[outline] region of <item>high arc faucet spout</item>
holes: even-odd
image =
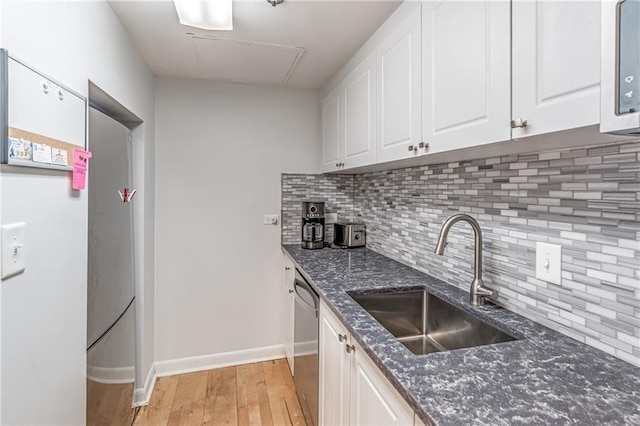
[[[475,247],[474,254],[474,279],[471,285],[470,294],[470,300],[473,305],[484,305],[487,298],[495,301],[498,297],[498,292],[494,290],[484,286],[482,279],[482,231],[477,221],[472,217],[466,214],[457,214],[448,218],[443,225],[438,238],[434,252],[438,255],[444,255],[447,244],[447,237],[453,225],[460,221],[468,222],[474,231],[474,243]]]

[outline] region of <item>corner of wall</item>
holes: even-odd
[[[138,407],[148,405],[152,395],[155,385],[157,377],[155,366],[152,364],[148,372],[146,379],[144,383],[144,387],[140,388],[136,388],[134,392],[133,405],[134,407]]]

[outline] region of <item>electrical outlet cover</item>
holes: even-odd
[[[279,216],[277,215],[273,215],[265,214],[263,218],[263,224],[266,225],[277,225],[278,223]]]
[[[555,284],[561,285],[562,261],[561,246],[559,245],[537,242],[536,247],[536,278]]]

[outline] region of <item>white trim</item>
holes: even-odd
[[[318,354],[318,340],[309,341],[301,342],[294,343],[294,352],[295,356],[304,356]]]
[[[115,384],[134,383],[135,369],[133,366],[129,367],[99,367],[87,366],[87,378],[94,382],[106,384]]]
[[[285,358],[284,345],[275,345],[271,346],[209,355],[207,355],[155,362],[155,368],[157,376],[161,377],[225,367]]]
[[[134,393],[133,406],[136,407],[148,405],[155,387],[157,377],[155,365],[152,365],[148,372],[147,376],[145,381],[144,388],[135,389]]]

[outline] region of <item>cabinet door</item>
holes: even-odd
[[[285,255],[284,258],[284,274],[283,297],[283,324],[284,328],[283,332],[284,338],[284,348],[286,357],[291,370],[292,376],[294,373],[293,351],[294,341],[294,323],[295,301],[294,285],[295,277],[295,267],[291,259]]]
[[[322,101],[321,112],[321,133],[323,152],[323,171],[334,171],[339,169],[344,159],[342,155],[344,142],[341,115],[342,108],[341,101],[341,92],[342,88],[338,86]]]
[[[377,47],[377,94],[378,98],[377,131],[377,162],[390,161],[414,156],[408,150],[409,145],[417,145],[421,140],[422,136],[421,119],[422,115],[421,100],[421,17],[420,6],[391,34]]]
[[[325,304],[321,301],[319,324],[319,425],[336,426],[349,424],[349,383],[350,357],[346,350],[348,334],[345,328]]]
[[[415,413],[414,422],[414,426],[426,426],[426,424],[418,417],[417,413]]]
[[[463,1],[447,0],[440,2],[423,2],[423,37],[422,41],[423,61],[423,138],[429,145],[428,152],[440,152],[480,144],[510,140],[510,3],[505,0],[491,0]]]
[[[361,166],[376,163],[376,92],[375,88],[376,76],[375,52],[373,52],[363,61],[347,76],[343,82],[344,112],[344,158],[345,168]]]
[[[513,119],[527,119],[527,126],[513,129],[512,134],[514,138],[563,130],[597,124],[599,119],[600,51],[601,6],[599,1],[528,1],[513,1]]]
[[[388,381],[377,367],[356,343],[355,348],[355,353],[352,353],[351,381],[350,416],[350,425],[412,425],[414,421],[414,412]]]

